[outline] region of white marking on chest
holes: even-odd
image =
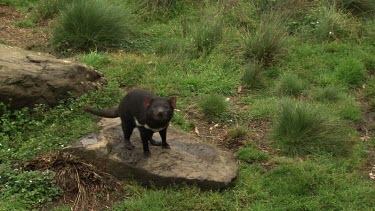
[[[143,125],[139,123],[137,119],[134,117],[135,122],[137,127],[141,127],[139,126],[145,127],[145,128],[153,131],[154,132],[158,132],[164,129],[165,128],[167,127],[157,128],[152,128],[146,124]]]

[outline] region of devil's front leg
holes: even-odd
[[[150,157],[151,154],[149,149],[148,142],[152,137],[153,133],[154,132],[150,130],[143,127],[139,127],[139,129],[142,141],[143,147],[144,156],[146,157]]]
[[[130,138],[131,137],[134,127],[135,127],[134,123],[130,120],[126,118],[121,118],[121,123],[124,136],[124,140],[125,146],[127,149],[131,150],[135,147],[132,143],[131,145]]]
[[[170,147],[166,140],[167,128],[167,127],[163,129],[164,130],[159,131],[160,136],[162,140],[162,148],[169,149],[170,149]]]

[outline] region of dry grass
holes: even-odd
[[[56,173],[55,178],[56,183],[64,192],[64,201],[71,199],[73,200],[72,210],[86,210],[90,207],[100,207],[100,203],[103,201],[109,201],[112,193],[122,192],[121,184],[110,175],[97,169],[96,167],[83,161],[76,157],[66,152],[62,152],[58,151],[39,156],[30,161],[26,162],[24,165],[25,169],[30,170],[38,170],[43,171],[48,169],[53,171]]]

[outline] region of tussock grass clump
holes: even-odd
[[[341,10],[334,4],[332,5],[328,5],[324,6],[319,10],[318,14],[318,20],[316,24],[315,23],[315,28],[313,32],[315,37],[320,41],[329,41],[346,38],[357,37],[358,29],[359,24],[355,22],[355,20]]]
[[[286,53],[288,36],[284,25],[283,24],[283,20],[280,15],[275,12],[272,12],[262,16],[260,23],[255,33],[248,36],[245,41],[245,50],[244,57],[245,55],[245,60],[250,61],[254,60],[264,64],[265,66],[269,66],[276,61]]]
[[[226,102],[224,97],[218,94],[211,94],[206,96],[200,99],[199,106],[203,113],[210,118],[214,118],[213,119],[222,117],[228,109],[228,103]]]
[[[336,87],[332,86],[327,86],[325,87],[316,89],[316,91],[314,94],[314,99],[318,100],[319,101],[326,102],[324,101],[331,102],[335,102],[339,100],[341,96],[342,93],[341,90]]]
[[[279,82],[277,86],[277,93],[281,95],[295,96],[294,97],[301,95],[303,91],[305,88],[305,83],[296,75],[290,73],[286,73],[288,74],[285,74],[281,77]]]
[[[201,23],[196,29],[193,35],[194,45],[199,55],[200,54],[207,55],[211,53],[211,52],[217,45],[221,40],[222,38],[223,30],[223,26],[221,21],[219,20],[209,20]]]
[[[352,147],[345,132],[343,130],[343,125],[340,121],[329,116],[329,113],[325,113],[317,108],[307,104],[304,104],[291,101],[284,101],[281,105],[281,110],[275,121],[275,124],[273,128],[273,136],[276,144],[284,154],[295,156],[303,156],[311,154],[315,154],[323,152],[332,154],[334,156],[346,156],[350,154]]]
[[[264,67],[262,65],[255,61],[250,63],[245,66],[245,71],[242,78],[242,82],[247,86],[251,88],[259,88],[263,85],[262,78],[262,72],[264,69]]]
[[[55,48],[60,51],[81,51],[102,50],[114,48],[129,48],[131,43],[130,39],[133,35],[133,31],[130,26],[129,21],[129,14],[118,6],[109,3],[104,0],[78,0],[67,6],[61,14],[54,29],[53,34],[52,43]]]

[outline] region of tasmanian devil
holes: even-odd
[[[124,133],[125,147],[132,150],[135,146],[130,143],[130,138],[134,128],[138,126],[143,144],[143,152],[146,157],[150,156],[148,141],[153,145],[161,146],[168,149],[170,148],[166,140],[166,135],[170,120],[173,116],[176,105],[176,97],[168,98],[158,97],[146,90],[140,89],[129,91],[122,100],[117,108],[105,110],[97,110],[87,107],[82,108],[86,111],[99,116],[109,118],[113,118],[120,117],[123,133]],[[152,139],[153,133],[155,132],[159,132],[161,139],[161,143]]]

